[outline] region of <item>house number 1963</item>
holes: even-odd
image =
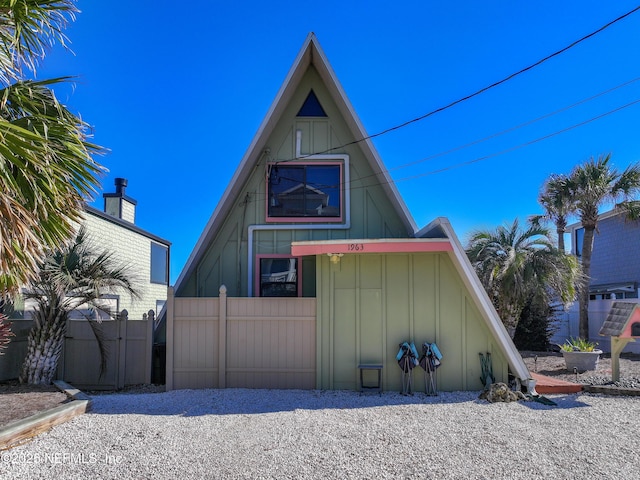
[[[363,244],[359,244],[351,243],[353,244],[349,244],[348,249],[350,251],[362,251],[364,250],[364,246]]]

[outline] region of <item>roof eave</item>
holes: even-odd
[[[84,209],[85,213],[92,215],[101,219],[119,226],[127,230],[134,232],[158,243],[164,244],[168,247],[171,247],[171,242],[135,225],[135,224],[106,213],[87,204],[85,204]]]

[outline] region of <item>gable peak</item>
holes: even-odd
[[[296,116],[299,117],[327,117],[327,116],[314,91],[311,89],[302,106],[298,112]]]

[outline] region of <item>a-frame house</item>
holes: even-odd
[[[401,341],[437,343],[444,356],[437,374],[440,390],[474,390],[482,388],[479,353],[491,352],[495,380],[507,382],[512,377],[528,389],[531,385],[530,374],[482,287],[447,219],[439,218],[419,231],[322,51],[314,34],[310,34],[180,275],[170,296],[167,321],[167,388],[222,387],[235,386],[282,388],[355,389],[359,387],[358,364],[383,364],[382,382],[385,389],[400,388],[401,371],[395,360]],[[289,332],[282,316],[303,301],[309,301],[303,316],[309,323],[304,339],[295,326]],[[201,302],[221,296],[254,303],[248,307],[227,307],[222,298],[212,307]],[[232,327],[231,321],[246,322],[264,313],[265,322]],[[230,341],[231,332],[239,338]]]

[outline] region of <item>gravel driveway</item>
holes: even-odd
[[[389,392],[379,396],[346,392],[259,390],[187,390],[149,394],[119,394],[95,396],[93,411],[58,427],[26,444],[0,454],[0,478],[122,478],[377,478],[491,479],[500,478],[544,478],[565,479],[588,478],[636,478],[640,468],[640,450],[637,445],[640,428],[640,397],[607,397],[595,395],[548,396],[559,404],[556,408],[533,402],[491,404],[476,399],[478,392],[442,393],[435,398],[419,394],[409,397]]]

